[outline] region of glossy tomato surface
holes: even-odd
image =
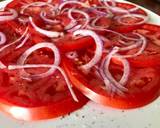
[[[58,70],[47,76],[37,79],[32,78],[25,75],[26,73],[30,76],[40,74],[47,72],[50,68],[29,68],[27,69],[19,68],[17,69],[6,69],[0,70],[1,75],[0,82],[0,109],[5,112],[17,119],[24,120],[36,120],[54,118],[62,116],[80,108],[88,101],[85,96],[78,92],[73,88],[77,97],[79,101],[78,102],[74,100],[69,90],[63,75]],[[53,64],[54,60],[54,56],[52,52],[52,55],[49,48],[47,51],[44,49],[40,49],[35,51],[25,60],[25,64]],[[28,40],[24,46],[19,49],[15,49],[14,47],[10,47],[10,51],[7,55],[3,55],[3,58],[0,60],[7,66],[17,65],[19,59],[25,51],[34,45],[31,40]],[[18,112],[20,114],[17,114],[17,110]],[[12,49],[14,49],[12,53]]]
[[[130,72],[130,74],[127,83],[123,86],[128,90],[126,91],[113,88],[110,84],[105,84],[100,72],[98,63],[95,67],[92,67],[89,71],[86,72],[79,67],[84,64],[88,61],[90,60],[91,55],[85,53],[85,51],[80,51],[78,55],[80,55],[75,59],[70,59],[72,60],[65,59],[63,62],[63,66],[69,77],[71,81],[74,85],[76,87],[85,95],[92,100],[103,105],[126,109],[140,107],[150,103],[152,101],[156,98],[158,97],[159,93],[160,85],[159,87],[160,80],[159,73],[156,68],[137,68],[131,67]],[[123,72],[123,67],[116,65],[112,62],[109,69],[113,77],[117,82],[121,79]],[[104,70],[106,69],[101,69]]]

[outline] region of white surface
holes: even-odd
[[[91,102],[90,102],[80,110],[79,110],[64,118],[60,118],[56,119],[42,121],[32,122],[28,122],[18,121],[13,119],[2,113],[0,113],[0,127],[3,128],[160,128],[160,99],[158,99],[149,105],[139,109],[129,110],[118,110],[107,107],[104,107],[95,103]],[[151,17],[151,22],[153,23],[160,24],[160,17],[153,13],[149,11],[147,11]],[[5,2],[2,3],[4,4],[0,3],[0,6],[4,6]]]

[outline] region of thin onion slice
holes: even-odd
[[[91,23],[91,25],[92,27],[102,29],[100,28],[104,29],[110,27],[108,26],[99,26],[95,24],[101,19],[99,18],[103,18],[105,16],[100,16],[102,17],[98,17],[94,19]]]
[[[29,56],[36,50],[43,48],[47,48],[51,49],[54,54],[54,61],[53,65],[58,66],[60,63],[60,54],[58,49],[53,43],[45,42],[41,42],[43,43],[39,43],[26,50],[20,57],[17,62],[18,65],[24,65],[26,60],[28,57]],[[28,77],[34,79],[38,79],[48,76],[54,72],[55,70],[55,69],[53,66],[52,68],[47,71],[47,72],[36,75],[32,75],[28,73],[23,70],[22,70],[21,74],[23,74],[21,75],[27,78]]]
[[[34,65],[36,64],[27,64],[23,65],[9,65],[8,68],[10,70],[20,69],[31,68],[41,68],[39,67],[44,68],[53,68],[59,70],[62,75],[63,76],[65,81],[66,81],[67,86],[71,94],[71,95],[76,102],[79,102],[77,97],[72,88],[72,85],[69,80],[63,69],[58,66],[54,65],[40,64]]]
[[[61,3],[58,8],[61,12],[63,8],[68,4],[74,4],[81,5],[81,6],[86,8],[90,7],[86,4],[78,1],[73,0],[67,1]]]
[[[78,13],[84,16],[85,18],[85,22],[81,27],[82,29],[86,27],[90,20],[90,18],[88,14],[83,11],[76,9],[73,8],[68,11],[68,16],[71,20],[70,24],[68,26],[67,25],[65,29],[68,29],[73,28],[76,24],[77,26],[77,21],[72,15],[72,13]]]
[[[21,7],[22,9],[20,11],[21,14],[24,14],[24,11],[28,8],[32,6],[38,7],[47,6],[51,8],[52,9],[54,9],[56,7],[51,4],[46,2],[33,2],[28,4],[27,4]]]
[[[22,41],[16,48],[16,49],[20,48],[26,43],[30,36],[29,32],[25,37],[23,41],[22,39]]]
[[[51,31],[45,30],[37,26],[33,21],[32,17],[29,17],[29,20],[31,24],[37,32],[38,32],[48,37],[52,38],[56,38],[64,35],[63,34],[62,32]]]
[[[139,14],[124,14],[126,15],[117,16],[116,19],[120,24],[125,25],[131,25],[129,26],[139,25],[143,24],[148,21],[148,16],[146,16]],[[141,21],[137,22],[130,24],[132,23],[127,23],[123,22],[123,18],[127,18],[128,17],[136,19],[138,18],[143,19]]]
[[[138,10],[139,8],[137,6],[133,8],[129,9],[126,9],[119,7],[116,6],[116,1],[114,0],[110,0],[111,4],[110,6],[108,2],[107,1],[107,0],[99,0],[104,3],[104,5],[112,11],[112,12],[117,13],[130,14],[132,12],[134,12]]]
[[[46,16],[46,12],[45,11],[41,11],[40,16],[44,21],[50,24],[59,24],[60,22],[60,20],[54,19],[55,20],[47,18]]]
[[[120,48],[120,51],[129,50],[137,47],[141,45],[141,47],[135,54],[131,55],[120,55],[124,58],[132,58],[137,56],[141,54],[142,54],[145,49],[147,45],[147,41],[145,37],[138,33],[133,33],[136,35],[140,37],[140,38],[137,43],[137,44],[134,45],[134,44],[130,46],[122,48]]]
[[[101,64],[100,71],[101,74],[104,80],[104,82],[106,85],[107,89],[110,89],[109,92],[118,93],[119,95],[123,95],[125,91],[126,93],[128,90],[128,89],[124,87],[124,86],[128,80],[128,79],[130,72],[130,67],[128,61],[126,59],[122,58],[119,55],[118,59],[123,62],[122,63],[124,66],[124,70],[123,75],[120,81],[118,82],[115,80],[109,70],[109,67],[111,59],[113,56],[116,57],[113,55],[118,54],[116,53],[120,50],[119,49],[118,47],[114,47],[112,51],[104,58]],[[110,87],[107,86],[112,86]]]
[[[0,21],[2,21],[0,22],[13,20],[18,17],[18,14],[16,10],[12,9],[8,9],[8,12],[11,14],[9,15],[2,15],[3,13],[1,12],[2,13],[0,16]],[[4,14],[6,14],[6,13],[5,11]]]
[[[5,34],[2,32],[0,32],[0,45],[1,45],[5,44],[7,39],[6,38]]]
[[[0,52],[1,52],[7,48],[15,44],[20,41],[25,37],[26,37],[26,36],[28,32],[29,29],[28,26],[20,38],[17,39],[13,42],[9,44],[5,45],[4,46],[0,48]],[[20,45],[16,47],[19,47],[24,44],[18,44]],[[24,42],[25,44],[25,41]]]
[[[99,16],[104,16],[109,18],[113,17],[113,13],[105,6],[94,6],[96,7],[92,7],[88,9],[88,11],[92,10],[91,11],[93,10],[93,13],[96,13],[98,17]],[[99,9],[105,9],[105,11],[97,10]]]
[[[90,36],[94,39],[96,46],[95,54],[93,58],[86,64],[81,66],[81,68],[87,71],[88,70],[91,68],[100,61],[101,57],[102,57],[103,43],[99,36],[94,32],[90,30],[81,29],[83,30],[78,30],[73,33],[74,36],[80,35],[85,36]]]
[[[0,69],[4,69],[8,67],[5,65],[4,65],[0,60]]]

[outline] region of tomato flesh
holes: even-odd
[[[63,61],[63,66],[75,87],[77,88],[85,95],[90,99],[98,103],[102,104],[106,106],[109,106],[117,108],[126,109],[140,107],[150,103],[151,102],[156,99],[159,95],[159,84],[160,80],[158,72],[153,68],[144,68],[138,69],[132,68],[132,69],[129,80],[125,86],[128,90],[124,96],[120,96],[115,94],[116,95],[112,96],[111,95],[105,87],[104,83],[101,79],[96,76],[95,75],[93,70],[91,70],[89,74],[85,74],[79,70],[77,68],[73,63],[74,62],[65,59],[65,61]],[[111,69],[114,76],[118,79],[121,74],[122,71],[117,72],[117,68],[112,68],[114,69]],[[145,76],[144,74],[145,71]]]
[[[1,68],[0,75],[1,73],[0,82],[0,101],[1,101],[0,105],[0,109],[13,117],[17,119],[30,121],[28,120],[36,120],[54,118],[65,115],[82,107],[88,101],[87,98],[75,89],[73,88],[77,97],[79,101],[79,102],[74,101],[62,75],[59,71],[55,71],[54,73],[47,77],[39,79],[33,79],[29,80],[24,78],[26,76],[22,76],[22,69],[20,69],[10,70],[6,69],[2,70]],[[49,50],[47,51],[43,49],[42,49],[35,51],[26,59],[25,64],[53,64],[54,60],[54,57]],[[15,65],[17,64],[17,60],[24,52],[29,47],[23,46],[22,50],[17,49],[16,51],[14,48],[14,53],[9,54],[4,56],[5,57],[0,59],[4,62],[8,65]],[[28,69],[24,69],[25,71],[31,75],[34,75],[43,73],[49,70],[47,69],[49,68],[30,68]],[[17,114],[17,111],[21,112],[22,110],[22,114]],[[30,40],[29,42],[28,40],[27,44],[31,43],[32,45],[30,47],[33,45]],[[67,109],[66,107],[67,104]]]

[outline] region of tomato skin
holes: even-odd
[[[153,84],[157,84],[153,87],[150,91],[140,94],[142,93],[138,93],[135,95],[128,95],[127,94],[127,98],[123,98],[118,96],[113,97],[113,98],[108,95],[105,95],[105,94],[104,90],[99,87],[98,82],[97,85],[98,89],[92,85],[88,84],[87,79],[85,79],[85,77],[79,73],[79,72],[76,68],[71,61],[65,59],[65,61],[63,61],[63,67],[65,70],[74,86],[79,90],[86,96],[93,101],[103,105],[106,106],[110,106],[115,108],[126,109],[130,109],[134,108],[141,107],[148,104],[156,99],[159,95],[159,91],[160,89],[159,85],[160,81],[159,74],[154,68],[154,72],[157,73],[156,79],[155,80]],[[129,99],[128,97],[129,96]]]
[[[28,121],[39,120],[55,118],[65,115],[76,110],[80,108],[88,102],[88,99],[80,93],[74,89],[74,92],[75,90],[77,97],[78,95],[79,102],[75,102],[71,97],[63,101],[60,101],[57,103],[46,106],[34,107],[22,107],[11,104],[1,99],[0,100],[0,110],[5,113],[6,113],[12,117],[17,119],[20,120]]]
[[[55,42],[58,47],[59,47],[61,51],[66,52],[72,51],[80,49],[82,49],[90,47],[94,44],[94,40],[90,37],[82,37],[78,39],[74,39],[74,40],[70,38],[66,39],[65,38],[56,42]]]
[[[144,29],[155,32],[160,31],[160,27],[157,25],[147,23],[143,25],[140,27],[140,28]]]

